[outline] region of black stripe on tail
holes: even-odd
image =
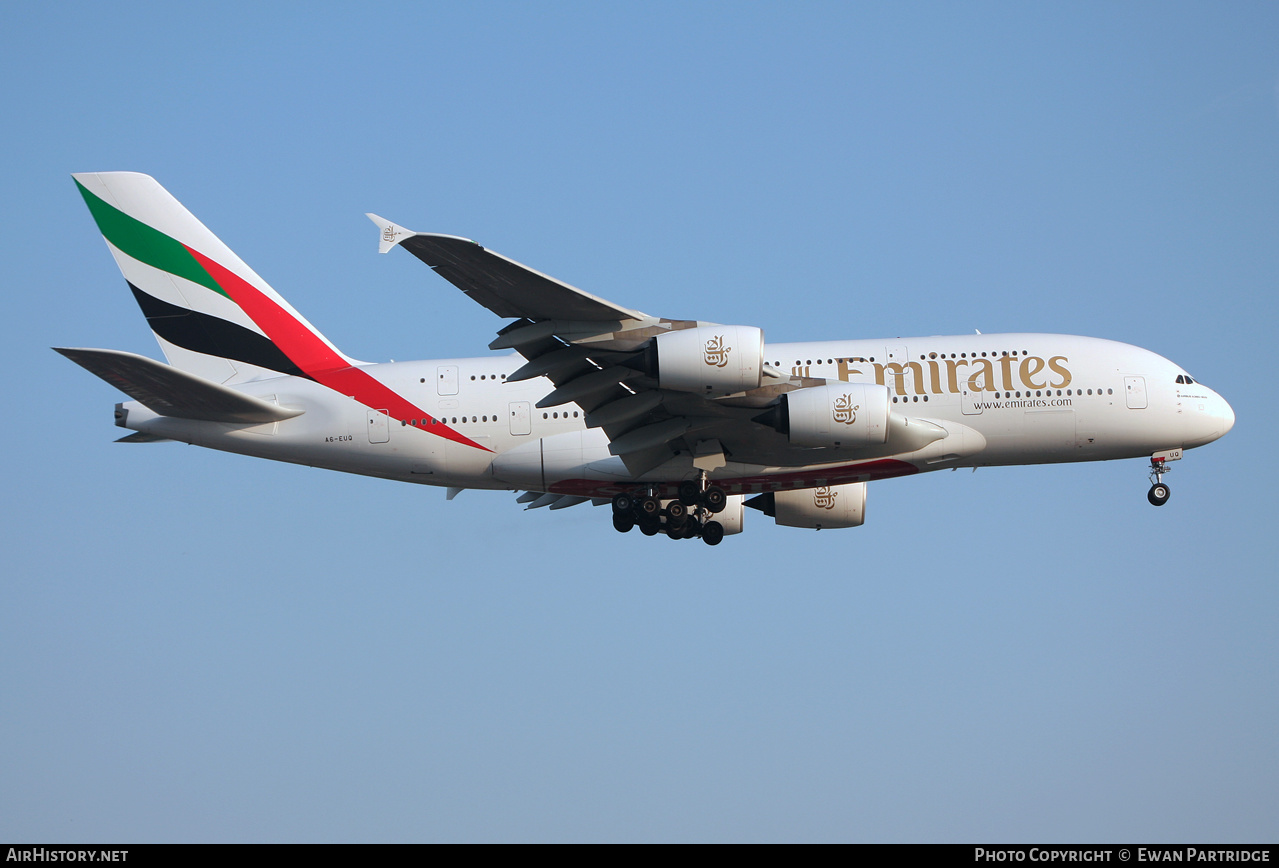
[[[156,298],[129,283],[135,298],[153,331],[167,342],[191,351],[250,364],[288,375],[306,377],[305,373],[265,336],[239,325],[215,316],[180,307]]]

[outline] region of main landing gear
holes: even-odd
[[[1170,496],[1170,488],[1162,482],[1163,475],[1172,469],[1166,466],[1166,461],[1164,457],[1157,456],[1151,458],[1150,477],[1152,484],[1147,496],[1150,503],[1155,506],[1162,506],[1167,502]]]
[[[664,502],[658,498],[655,488],[646,488],[620,494],[613,498],[613,525],[617,531],[625,533],[638,526],[641,532],[649,536],[664,533],[671,539],[691,539],[699,536],[707,545],[718,545],[724,537],[724,527],[710,516],[723,510],[727,503],[727,495],[721,487],[708,485],[704,470],[698,480],[686,480],[680,483],[677,498]]]

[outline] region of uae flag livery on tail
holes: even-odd
[[[283,375],[306,377],[397,419],[431,419],[430,415],[360,368],[363,364],[343,354],[195,217],[149,175],[115,172],[75,174],[74,180],[170,364],[218,384],[234,384]],[[431,433],[477,448],[484,448],[443,424],[432,424]]]

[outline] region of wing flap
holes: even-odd
[[[53,348],[58,352],[141,403],[153,411],[164,416],[213,422],[257,424],[288,419],[302,414],[303,410],[286,408],[242,393],[146,357],[122,351],[80,348]]]

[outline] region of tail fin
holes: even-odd
[[[171,365],[217,383],[240,382],[282,374],[307,376],[360,364],[341,353],[236,255],[150,176],[136,173],[78,173],[72,176],[167,358]]]

